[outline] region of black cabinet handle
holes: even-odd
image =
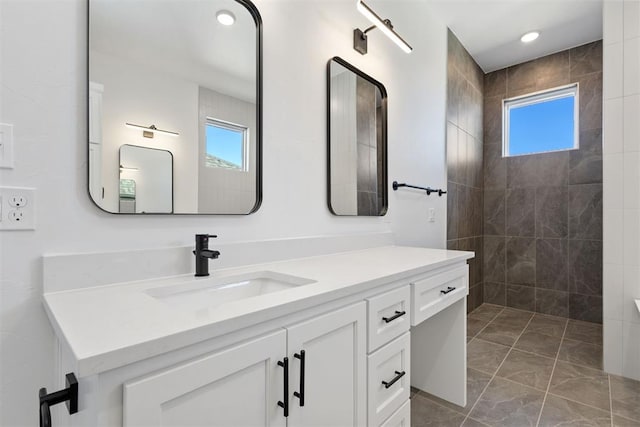
[[[382,383],[385,387],[387,389],[389,388],[407,373],[404,371],[398,372],[400,371],[395,371],[396,376],[391,380],[387,382],[388,381],[382,381]]]
[[[398,311],[396,310],[394,315],[390,317],[384,317],[381,319],[387,323],[388,323],[406,314],[406,311]]]
[[[457,288],[453,287],[447,287],[447,290],[440,290],[441,294],[447,294],[455,290]]]
[[[298,398],[300,407],[303,407],[305,402],[305,350],[301,350],[299,354],[295,352],[294,357],[300,360],[300,392],[294,392],[294,396]]]
[[[50,407],[63,402],[67,402],[67,407],[70,414],[74,414],[78,412],[78,383],[74,373],[68,373],[66,376],[66,382],[67,388],[48,394],[46,388],[40,388],[39,394],[40,427],[51,427],[51,418]]]
[[[282,401],[278,401],[278,406],[282,407],[284,412],[284,417],[288,417],[289,413],[288,397],[289,393],[289,368],[288,357],[284,357],[283,361],[278,361],[277,365],[283,367],[284,371],[284,390],[283,394],[284,400]]]

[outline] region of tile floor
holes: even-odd
[[[444,401],[417,389],[412,390],[411,421],[412,427],[440,426],[503,426],[514,427],[537,426],[599,426],[640,427],[640,382],[604,373],[602,369],[602,325],[543,315],[489,304],[484,304],[468,315],[468,355],[467,406],[463,408]]]

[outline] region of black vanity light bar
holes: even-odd
[[[153,137],[153,133],[160,133],[172,136],[179,136],[179,133],[166,130],[159,129],[154,125],[149,126],[145,126],[129,123],[125,123],[125,126],[132,128],[137,129],[143,130],[143,135],[146,137]],[[152,133],[148,136],[146,133]]]

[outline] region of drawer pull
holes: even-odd
[[[441,294],[447,294],[455,290],[457,288],[453,287],[449,287],[451,286],[447,287],[447,290],[440,290]]]
[[[277,361],[278,366],[283,367],[284,371],[284,392],[283,390],[284,397],[284,401],[278,401],[278,406],[282,407],[284,412],[284,417],[288,417],[289,413],[289,377],[289,370],[288,357],[284,357],[283,361]]]
[[[299,354],[295,352],[294,357],[300,360],[300,392],[294,392],[294,396],[299,399],[299,406],[303,408],[305,401],[305,362],[306,356],[305,350],[301,350]]]
[[[402,372],[395,371],[396,376],[391,380],[387,382],[388,381],[382,381],[382,383],[385,387],[387,389],[389,388],[407,373],[404,371],[400,371]]]
[[[394,320],[406,314],[406,311],[398,311],[396,310],[394,315],[390,317],[384,317],[381,319],[387,323],[389,323]]]

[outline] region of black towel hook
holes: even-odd
[[[51,416],[50,407],[65,401],[70,414],[78,413],[78,384],[76,376],[72,373],[68,373],[66,376],[66,384],[67,388],[48,394],[46,388],[41,388],[39,391],[39,395],[40,427],[51,427]]]

